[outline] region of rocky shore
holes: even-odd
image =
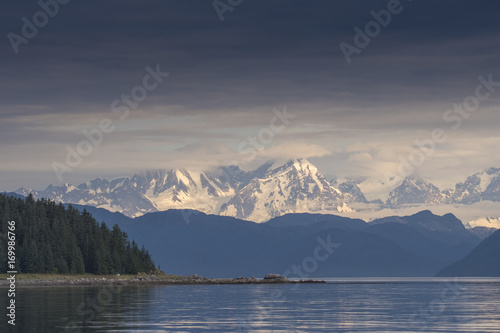
[[[177,277],[171,278],[160,275],[137,275],[136,277],[127,279],[117,276],[112,278],[86,277],[79,277],[60,279],[55,278],[47,279],[42,278],[32,279],[18,279],[15,284],[22,287],[57,286],[90,286],[113,285],[135,286],[148,285],[218,285],[241,284],[282,284],[305,283],[325,283],[325,281],[317,280],[308,280],[292,281],[278,274],[268,274],[263,279],[240,277],[230,279],[208,278],[196,275],[185,277]],[[8,287],[8,281],[3,278],[0,282],[0,287]]]

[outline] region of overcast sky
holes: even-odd
[[[447,1],[401,0],[385,27],[370,31],[370,42],[352,53],[349,64],[340,46],[343,42],[355,47],[355,26],[364,31],[367,23],[374,20],[371,11],[386,10],[391,1],[271,0],[245,0],[223,13],[217,13],[211,0],[170,1],[160,0],[70,1],[45,22],[36,1],[8,0],[2,8],[0,24],[2,32],[0,47],[0,168],[1,190],[14,190],[20,187],[42,189],[51,184],[61,184],[53,168],[58,165],[63,182],[78,183],[98,177],[115,178],[146,169],[181,167],[200,169],[237,162],[242,168],[251,168],[271,158],[307,157],[328,177],[363,176],[383,176],[386,171],[397,173],[402,160],[419,151],[415,140],[430,140],[434,129],[441,128],[446,136],[416,169],[418,174],[444,187],[480,170],[500,164],[499,104],[500,84],[479,88],[482,99],[476,111],[465,113],[466,117],[447,111],[466,100],[473,103],[480,77],[500,83],[500,4],[497,0]],[[107,118],[112,127],[81,161],[72,167],[66,161],[67,149],[85,148],[83,130],[94,131]],[[170,75],[161,74],[157,83],[152,76],[145,80],[151,91],[125,114],[123,102],[114,105],[120,110],[114,113],[111,104],[123,94],[141,93],[148,66]],[[35,36],[29,28],[23,30],[26,21],[32,23],[34,16],[40,26]],[[261,149],[253,156],[249,136],[253,136]],[[273,118],[285,108],[290,116],[285,121]]]

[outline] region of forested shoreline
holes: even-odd
[[[98,275],[109,274],[136,274],[140,272],[152,272],[156,270],[155,264],[145,247],[139,248],[135,241],[129,242],[127,234],[116,225],[109,229],[105,223],[99,223],[86,211],[81,212],[70,206],[66,208],[60,203],[45,199],[35,200],[31,194],[25,199],[11,197],[0,194],[0,262],[1,272],[7,272],[8,251],[7,242],[8,225],[9,221],[15,221],[15,235],[16,243],[15,247],[16,261],[15,266],[18,273],[37,273],[76,274],[90,273]]]

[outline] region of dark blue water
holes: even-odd
[[[6,318],[1,324],[2,332],[500,332],[500,280],[476,279],[455,280],[451,279],[331,279],[328,284],[288,285],[241,285],[120,287],[95,287],[21,288],[16,299],[18,306],[17,326],[14,330],[6,325]],[[1,288],[1,299],[6,298]]]

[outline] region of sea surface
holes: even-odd
[[[268,285],[210,285],[118,287],[61,287],[47,288],[19,287],[16,296],[16,328],[6,324],[7,318],[3,315],[0,332],[219,332],[500,332],[500,279],[448,279],[368,278],[364,279],[327,279],[327,284]],[[6,304],[6,288],[1,288],[2,309]]]

